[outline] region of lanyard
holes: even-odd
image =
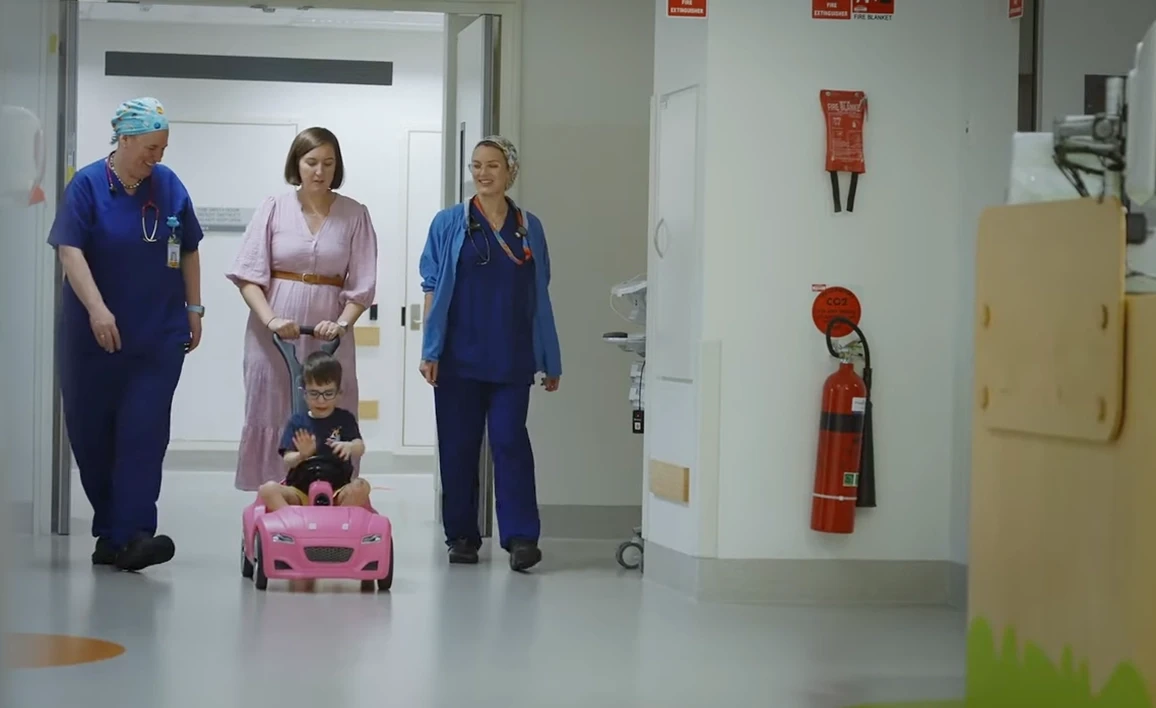
[[[529,247],[527,238],[528,232],[524,224],[523,213],[521,209],[516,209],[515,213],[517,224],[517,234],[522,246],[523,258],[519,259],[513,252],[502,236],[499,229],[491,229],[499,245],[504,251],[511,261],[520,266],[532,259],[532,253]],[[469,218],[468,229],[470,233],[472,243],[472,233],[482,227],[470,213]],[[471,202],[480,212],[484,212],[476,195]],[[489,262],[488,243],[487,239],[487,253],[481,264]]]
[[[159,223],[159,208],[154,201],[155,193],[155,183],[149,175],[148,196],[146,203],[141,208],[141,223],[142,237],[145,242],[156,243],[156,233]],[[106,176],[108,180],[110,194],[115,194],[117,190],[114,184],[114,174],[108,161],[106,158]],[[150,209],[153,214],[153,223],[151,233],[146,226],[146,214]],[[123,188],[123,184],[117,176],[116,180]]]

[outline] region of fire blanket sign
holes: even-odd
[[[894,0],[812,0],[812,18],[818,20],[879,20],[888,21],[894,18]]]

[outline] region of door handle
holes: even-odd
[[[656,254],[660,259],[664,259],[666,255],[666,248],[669,244],[669,229],[666,224],[665,218],[659,218],[655,226],[652,239]],[[665,233],[667,237],[664,241],[666,245],[660,245],[660,234]]]
[[[422,309],[422,304],[412,304],[409,306],[410,320],[409,326],[411,330],[418,331],[421,329],[423,322],[421,315]]]

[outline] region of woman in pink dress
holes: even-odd
[[[277,447],[291,412],[289,372],[271,337],[275,331],[284,339],[294,339],[300,360],[319,348],[322,339],[343,338],[337,354],[344,371],[338,405],[357,415],[359,398],[352,326],[375,298],[377,272],[377,237],[365,205],[332,191],[342,186],[344,171],[339,142],[328,129],[313,127],[298,134],[290,148],[285,167],[285,180],[298,189],[265,199],[250,222],[234,264],[226,276],[237,285],[251,312],[245,332],[243,374],[246,397],[245,422],[241,436],[235,485],[240,490],[255,491],[265,482],[283,480],[285,470]],[[301,325],[314,325],[316,336],[299,338]],[[355,462],[354,475],[359,474],[359,465]]]

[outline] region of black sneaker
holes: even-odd
[[[114,565],[119,554],[119,550],[111,540],[104,538],[99,538],[96,543],[91,559],[93,565]]]
[[[155,536],[140,536],[129,542],[116,558],[115,565],[119,570],[134,572],[142,570],[148,567],[165,563],[171,560],[175,554],[175,545],[169,537],[162,535]]]
[[[512,570],[520,572],[527,570],[538,564],[542,559],[542,553],[536,542],[520,539],[513,539],[509,545],[509,563]]]
[[[450,564],[477,564],[479,561],[478,549],[466,539],[459,539],[450,543],[448,549],[448,556]]]

